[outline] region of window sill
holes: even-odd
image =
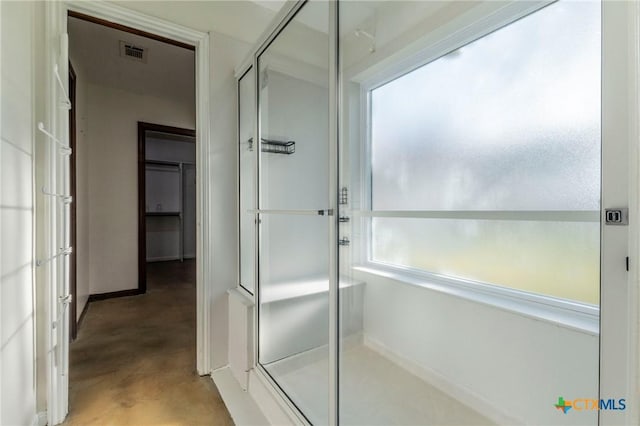
[[[502,288],[477,282],[448,278],[411,269],[387,265],[374,262],[369,262],[365,264],[354,266],[354,270],[386,278],[403,284],[415,286],[486,305],[499,309],[546,322],[595,336],[599,336],[599,311],[598,307],[525,292],[517,290]]]

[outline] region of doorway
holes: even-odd
[[[142,122],[138,122],[138,285],[139,294],[144,294],[147,289],[147,266],[149,262],[176,261],[182,262],[196,257],[195,231],[196,183],[195,157],[196,151],[195,130]]]
[[[45,106],[46,112],[53,122],[58,123],[65,140],[68,136],[69,124],[68,110],[60,107],[59,97],[67,94],[68,86],[66,65],[69,58],[68,39],[68,16],[74,15],[107,27],[118,28],[127,33],[148,36],[150,40],[171,41],[192,51],[196,58],[197,75],[190,88],[200,94],[209,94],[209,37],[207,33],[176,24],[167,22],[146,14],[123,8],[117,5],[85,2],[72,4],[64,3],[45,3],[45,11],[53,24],[46,27],[45,48],[48,53],[44,71],[53,76],[61,69],[62,79],[58,78],[59,86],[47,88],[51,101]],[[68,412],[68,376],[70,329],[74,318],[70,318],[71,309],[63,311],[61,319],[53,315],[43,319],[42,332],[48,344],[42,348],[41,356],[46,364],[47,420],[49,424],[57,424],[63,421]],[[208,374],[210,370],[210,352],[206,321],[209,316],[210,305],[204,302],[212,291],[204,285],[211,273],[198,262],[196,277],[197,309],[196,334],[197,338],[196,367],[199,374]],[[49,275],[43,302],[48,312],[58,312],[70,298],[68,266],[65,266],[63,273]],[[205,95],[196,97],[193,113],[197,118],[197,124],[189,126],[196,129],[196,138],[198,142],[199,158],[206,158],[200,154],[209,150],[210,138],[208,127],[203,125],[210,117],[210,97]],[[43,238],[50,240],[51,247],[65,247],[69,245],[68,236],[54,231],[59,220],[69,221],[68,211],[60,213],[57,209],[43,212],[46,221],[53,226],[43,230]],[[59,194],[65,193],[68,187],[63,188],[62,183],[69,178],[69,158],[48,153],[43,162],[49,165],[51,175],[59,176],[60,188],[52,186]],[[198,188],[199,200],[196,213],[198,218],[210,216],[202,212],[208,211],[208,186],[206,182]],[[78,296],[75,301],[88,301],[88,292],[80,293],[80,286],[89,283],[81,275],[80,267],[89,263],[77,260],[77,278]],[[203,233],[197,234],[197,245],[203,258],[208,258],[209,246],[202,243],[202,237],[210,229],[209,220],[205,220],[202,224]],[[207,175],[210,161],[202,161],[198,168],[198,174]],[[137,293],[137,254],[134,258],[135,289]],[[133,220],[137,228],[137,203],[134,203]],[[80,255],[82,242],[79,234],[78,247],[74,247],[75,253]],[[131,246],[137,251],[137,229],[131,233],[136,240]],[[82,114],[78,113],[76,126],[83,126]],[[78,175],[77,189],[87,182]],[[69,327],[55,327],[60,319]],[[110,275],[119,270],[112,268],[102,275]],[[79,155],[76,169],[81,168],[83,163]],[[82,71],[73,66],[80,79]],[[137,166],[134,153],[133,161],[135,171]],[[78,86],[77,95],[83,92]],[[136,147],[134,135],[132,146]],[[137,193],[137,184],[132,187]],[[81,148],[76,152],[81,155]],[[79,306],[77,313],[82,311]]]
[[[196,53],[194,45],[171,40],[82,13],[70,12],[67,21],[70,61],[73,65],[73,83],[77,100],[68,128],[75,138],[75,157],[71,167],[75,173],[77,216],[75,252],[78,258],[75,291],[78,308],[71,315],[70,328],[76,326],[78,314],[88,306],[86,317],[70,350],[69,387],[71,421],[83,422],[92,416],[91,407],[97,404],[104,408],[113,403],[103,385],[94,379],[107,371],[112,373],[114,386],[123,387],[118,409],[143,414],[149,411],[145,399],[136,397],[136,390],[144,380],[187,381],[195,394],[212,396],[206,380],[196,375],[198,309],[196,261],[196,185],[196,151],[204,137],[196,131],[199,106],[196,99]],[[189,198],[192,202],[182,207],[166,209],[156,218],[177,222],[180,236],[176,239],[173,230],[167,234],[177,242],[175,259],[180,267],[169,272],[160,271],[151,282],[146,275],[146,257],[138,254],[148,252],[145,238],[138,247],[139,196],[145,194],[145,167],[138,182],[138,123],[147,130],[142,136],[153,136],[166,144],[173,143],[190,149],[187,157],[159,164],[162,158],[153,157],[155,167],[180,171],[176,186],[175,198]],[[180,400],[162,393],[157,395],[158,409]],[[144,294],[153,283],[162,288],[152,294]],[[109,409],[109,416],[127,415]],[[169,363],[176,368],[166,369],[159,367]],[[58,423],[61,419],[57,416],[50,423]],[[186,408],[189,401],[181,401]]]

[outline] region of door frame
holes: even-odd
[[[640,293],[639,289],[640,237],[640,151],[639,147],[640,103],[639,81],[640,73],[640,7],[637,2],[612,2],[602,0],[602,125],[601,266],[600,321],[600,366],[599,389],[601,399],[626,399],[626,409],[621,411],[599,410],[599,423],[606,425],[640,424],[640,342],[639,327]],[[629,226],[605,225],[605,209],[629,207]]]
[[[137,161],[138,167],[138,294],[145,294],[147,289],[147,284],[146,280],[147,276],[146,259],[147,250],[146,239],[146,131],[152,131],[161,132],[167,134],[182,136],[196,137],[196,131],[192,129],[181,128],[150,123],[139,121],[137,129],[138,151],[138,157]],[[196,248],[196,264],[200,263],[198,260],[198,251]],[[196,139],[196,151],[198,146]]]
[[[62,141],[68,140],[69,124],[68,111],[59,107],[59,91],[54,75],[55,64],[61,64],[61,71],[67,72],[68,56],[67,21],[69,11],[80,13],[114,24],[189,45],[194,47],[196,60],[196,164],[198,184],[196,214],[196,251],[202,261],[197,262],[196,287],[196,334],[197,338],[196,369],[201,376],[211,374],[211,296],[214,283],[211,268],[211,237],[212,219],[210,202],[211,186],[210,131],[209,34],[137,12],[112,3],[102,1],[88,2],[44,2],[44,52],[42,60],[43,83],[43,117],[58,134]],[[55,311],[58,301],[66,295],[68,276],[50,273],[41,285],[49,289],[44,296],[43,304],[46,312],[42,321],[42,331],[46,341],[42,354],[46,367],[46,399],[48,424],[53,425],[62,423],[68,411],[68,359],[69,339],[59,339],[69,333],[68,312],[63,316],[65,327],[57,327]],[[38,231],[48,246],[55,248],[58,239],[55,234],[57,214],[49,209],[44,209],[46,228]],[[46,172],[52,176],[62,173],[63,166],[55,160],[55,152],[46,152],[42,161],[50,169]]]
[[[77,185],[76,163],[77,159],[76,146],[77,146],[76,135],[76,73],[70,61],[69,62],[69,99],[71,103],[71,108],[69,112],[69,145],[71,149],[69,169],[69,175],[70,193],[72,200],[70,207],[70,244],[72,250],[69,256],[69,287],[71,296],[70,309],[70,337],[71,341],[76,339],[78,331],[77,306],[77,196]]]

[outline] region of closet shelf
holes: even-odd
[[[146,216],[180,216],[181,214],[181,212],[173,211],[162,211],[160,212],[145,212]]]
[[[147,165],[169,166],[177,168],[179,167],[181,163],[179,162],[166,161],[158,160],[144,160]]]
[[[289,155],[295,152],[295,141],[280,141],[261,138],[261,152],[283,154]],[[253,149],[253,138],[248,139],[248,148],[251,152]]]

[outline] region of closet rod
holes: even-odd
[[[59,194],[48,192],[43,186],[41,190],[43,194],[50,196],[56,197],[62,199],[62,201],[66,204],[70,204],[72,201],[72,197],[68,195],[63,194]]]
[[[61,102],[62,106],[67,109],[70,110],[72,107],[72,105],[66,90],[63,82],[59,74],[59,68],[57,64],[55,64],[53,69],[56,78],[61,90],[64,97],[64,98]]]
[[[59,252],[52,256],[48,258],[43,260],[41,259],[36,261],[36,266],[41,266],[63,255],[68,255],[72,253],[72,249],[73,248],[69,247],[65,249],[61,249]]]
[[[47,136],[54,142],[60,146],[61,152],[65,155],[70,155],[72,151],[70,147],[67,146],[59,140],[51,133],[45,129],[43,122],[39,122],[37,126],[40,131]]]

